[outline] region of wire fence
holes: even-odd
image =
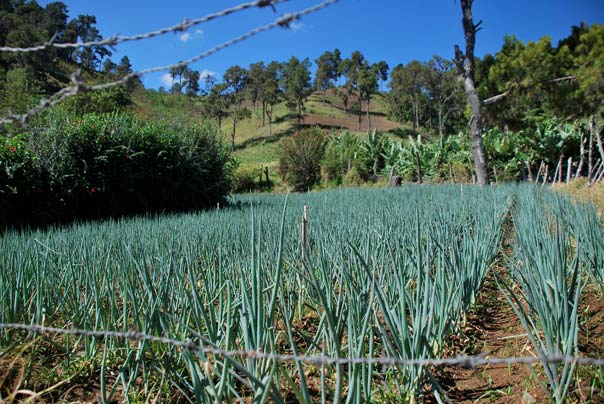
[[[125,332],[58,328],[32,324],[0,323],[0,330],[20,330],[38,334],[59,334],[98,338],[119,338],[135,341],[145,341],[168,345],[192,352],[230,357],[241,357],[251,359],[260,359],[283,362],[301,362],[315,365],[360,364],[372,364],[386,366],[451,366],[465,368],[476,368],[489,365],[503,365],[549,363],[580,364],[600,367],[604,366],[604,359],[578,356],[546,355],[507,357],[490,357],[486,354],[473,356],[459,356],[448,358],[414,359],[395,357],[338,357],[323,355],[302,355],[243,350],[225,350],[209,345],[202,345],[190,340],[178,340],[166,337],[148,335],[142,332],[132,331]],[[42,99],[38,105],[21,114],[9,114],[0,120],[0,126],[13,122],[25,124],[34,116],[44,110],[60,103],[69,97],[88,92],[103,90],[126,84],[133,79],[152,73],[166,71],[173,68],[187,66],[249,39],[261,33],[278,28],[289,28],[292,22],[337,3],[340,0],[325,0],[310,7],[293,12],[280,15],[272,22],[257,27],[239,36],[235,37],[186,60],[171,64],[147,68],[127,74],[117,80],[95,85],[86,85],[79,70],[71,74],[71,84],[47,98]],[[55,35],[47,43],[29,47],[18,47],[0,46],[0,52],[25,53],[38,52],[53,48],[81,48],[97,46],[116,46],[122,43],[149,39],[170,33],[182,32],[204,23],[222,18],[251,8],[270,8],[276,12],[275,6],[292,0],[259,0],[245,3],[210,14],[149,32],[130,36],[115,35],[109,38],[96,41],[68,43],[57,43]]]
[[[255,28],[239,36],[235,37],[189,59],[172,64],[147,68],[130,73],[117,80],[105,83],[93,85],[86,85],[79,70],[74,72],[70,75],[71,85],[58,91],[48,98],[43,98],[38,105],[21,114],[9,114],[0,120],[0,126],[12,123],[26,124],[31,118],[46,109],[57,105],[69,97],[93,91],[99,91],[126,84],[136,78],[152,73],[167,71],[173,68],[184,67],[208,57],[227,48],[245,41],[261,33],[278,28],[290,28],[291,23],[305,16],[328,7],[340,1],[338,0],[325,0],[310,7],[290,13],[282,14],[272,22]],[[52,47],[63,48],[78,48],[96,46],[114,46],[123,42],[143,40],[171,33],[181,32],[195,26],[251,8],[264,8],[269,7],[276,11],[275,5],[291,1],[292,0],[260,0],[249,2],[198,18],[184,21],[178,24],[146,33],[132,36],[123,36],[115,35],[107,39],[98,41],[69,43],[55,43],[56,36],[44,44],[36,46],[19,48],[13,47],[0,47],[0,52],[20,52],[27,53],[41,51]]]
[[[99,338],[120,338],[132,341],[145,341],[168,345],[192,352],[228,357],[241,357],[249,359],[261,359],[282,362],[300,362],[315,365],[344,365],[367,364],[386,366],[448,366],[464,368],[476,368],[489,365],[512,365],[516,364],[527,365],[542,363],[574,364],[595,366],[600,367],[604,366],[604,358],[595,358],[579,356],[543,355],[508,357],[490,357],[486,354],[471,356],[459,356],[448,358],[414,359],[395,357],[338,357],[323,355],[306,355],[271,353],[253,350],[226,350],[208,345],[201,345],[189,340],[178,340],[164,337],[149,335],[142,332],[132,331],[125,332],[58,328],[39,325],[33,325],[9,323],[0,323],[0,329],[9,330],[20,330],[43,334],[59,334]]]

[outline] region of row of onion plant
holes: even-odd
[[[0,322],[49,325],[64,328],[112,331],[137,331],[225,350],[321,356],[339,360],[336,364],[299,361],[285,362],[242,355],[214,355],[180,349],[172,345],[110,337],[103,338],[55,336],[51,340],[62,376],[85,369],[100,381],[102,401],[137,399],[138,394],[169,402],[173,397],[160,397],[170,391],[189,402],[212,403],[243,401],[258,403],[306,402],[361,403],[390,394],[402,395],[412,400],[422,396],[425,383],[432,384],[438,401],[446,399],[430,369],[422,365],[379,367],[368,359],[383,356],[405,359],[428,359],[442,356],[449,334],[456,332],[478,295],[499,248],[502,222],[514,187],[496,187],[489,189],[423,186],[381,190],[342,190],[285,196],[240,196],[227,208],[208,212],[79,224],[56,229],[4,233],[0,239]],[[5,354],[16,347],[14,342],[32,337],[21,331],[0,331],[0,344]],[[310,216],[305,260],[301,260],[300,219],[303,204],[309,206]],[[36,384],[34,371],[27,387],[37,389],[48,387]]]
[[[571,362],[558,363],[549,361],[546,357],[559,356],[571,357],[578,354],[577,342],[579,327],[578,314],[581,293],[585,285],[581,271],[579,253],[582,247],[574,248],[570,234],[570,229],[556,212],[555,206],[558,200],[556,195],[530,188],[524,188],[518,193],[517,208],[514,219],[515,229],[514,252],[509,265],[512,279],[520,288],[514,289],[507,282],[500,282],[506,293],[506,297],[518,316],[527,333],[530,342],[541,360],[551,398],[557,403],[564,402],[572,382],[576,365]],[[568,202],[564,209],[570,209]]]

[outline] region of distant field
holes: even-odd
[[[564,196],[528,185],[481,187],[446,185],[363,190],[351,189],[289,195],[235,195],[232,206],[206,212],[80,224],[42,231],[7,232],[0,237],[0,322],[100,331],[134,331],[189,343],[189,349],[158,341],[137,341],[117,336],[93,337],[6,330],[0,332],[0,399],[11,403],[31,397],[53,402],[135,402],[350,402],[396,402],[420,399],[442,401],[447,396],[457,402],[519,402],[530,397],[537,401],[602,402],[604,383],[601,368],[544,362],[532,365],[482,366],[472,370],[449,366],[420,366],[406,362],[464,355],[502,357],[551,355],[603,357],[604,232],[594,208],[572,203]],[[308,206],[307,240],[301,240],[301,218],[304,205]],[[233,351],[225,356],[207,349]],[[267,358],[263,354],[287,355]]]

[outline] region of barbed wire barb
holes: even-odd
[[[38,325],[33,325],[10,323],[0,323],[0,329],[24,330],[34,333],[49,333],[101,338],[121,338],[134,341],[146,341],[169,345],[193,352],[229,357],[241,357],[249,359],[261,359],[282,362],[301,362],[315,365],[360,364],[369,364],[385,366],[450,366],[475,369],[482,366],[493,365],[508,365],[519,364],[530,365],[538,363],[565,363],[596,366],[600,367],[604,366],[604,358],[596,358],[577,356],[551,355],[544,355],[513,357],[488,357],[484,355],[470,356],[458,356],[449,358],[411,359],[392,357],[336,357],[324,355],[309,356],[305,355],[270,353],[254,350],[226,350],[207,345],[200,345],[190,340],[185,341],[162,337],[148,335],[142,332],[132,331],[123,332],[113,331],[99,331],[75,329],[68,329]]]
[[[42,99],[39,105],[22,114],[9,114],[0,120],[0,126],[15,122],[24,125],[35,115],[46,109],[59,104],[67,98],[76,95],[91,91],[99,91],[126,84],[133,79],[152,73],[164,71],[168,71],[172,68],[186,66],[206,58],[229,47],[245,41],[263,32],[271,30],[279,27],[284,28],[289,28],[292,22],[312,13],[319,11],[340,1],[341,0],[326,0],[315,5],[302,10],[282,15],[272,22],[255,28],[239,36],[222,43],[200,54],[189,59],[168,65],[153,67],[130,73],[115,81],[106,83],[88,86],[84,84],[81,78],[73,85],[62,89],[47,99]],[[287,0],[269,0],[273,3],[276,1],[289,1]],[[72,73],[72,82],[74,77]]]
[[[114,46],[124,42],[143,40],[163,35],[172,32],[182,32],[187,30],[192,27],[251,8],[261,8],[270,7],[276,12],[275,4],[288,2],[292,0],[258,0],[251,2],[244,3],[195,19],[186,19],[181,23],[146,33],[129,36],[123,36],[115,34],[108,38],[96,41],[79,42],[71,43],[56,43],[57,36],[56,32],[51,39],[43,44],[29,47],[16,47],[4,46],[0,47],[0,52],[16,52],[25,53],[41,51],[51,47],[60,48],[78,48],[96,46]]]

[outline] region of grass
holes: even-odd
[[[286,107],[285,101],[275,104],[273,113],[272,136],[269,132],[268,119],[263,124],[261,102],[257,103],[256,108],[248,101],[243,105],[251,111],[251,116],[238,122],[236,127],[235,146],[235,156],[245,168],[258,168],[262,166],[277,167],[280,141],[294,134],[297,124],[296,116]],[[184,95],[166,94],[139,91],[135,95],[132,109],[144,118],[160,120],[177,123],[201,123],[203,119],[200,105]],[[366,136],[366,131],[356,132],[356,115],[352,113],[346,114],[340,100],[333,90],[329,90],[324,104],[322,92],[313,92],[306,101],[306,117],[312,117],[311,122],[322,123],[328,128],[330,119],[338,119],[338,122],[347,124],[351,133],[361,136]],[[372,115],[381,117],[386,116],[387,108],[385,97],[379,94],[373,96],[371,108]],[[221,129],[224,144],[228,146],[231,142],[232,122],[229,116],[222,120]],[[394,140],[400,140],[402,130],[392,130],[384,134]],[[280,183],[276,170],[270,173],[273,182]],[[275,190],[281,190],[281,186],[276,186]],[[401,126],[390,122],[396,127]],[[339,131],[337,127],[332,131]],[[406,135],[401,138],[407,139]]]
[[[236,135],[236,150],[235,154],[243,163],[268,164],[272,164],[278,161],[279,143],[283,138],[292,135],[298,120],[286,106],[284,101],[274,106],[274,112],[272,136],[269,135],[269,126],[267,121],[262,126],[262,111],[259,102],[256,111],[252,113],[251,117],[243,120],[237,124]],[[324,105],[323,100],[323,94],[315,91],[308,99],[306,103],[306,113],[325,118],[344,118],[352,116],[352,121],[356,119],[354,115],[347,115],[343,110],[339,100],[330,89]],[[385,115],[387,111],[384,96],[376,95],[372,101],[372,113]],[[222,124],[222,131],[225,143],[229,145],[231,140],[232,122],[228,117]],[[351,132],[365,135],[365,131],[355,132],[354,125]],[[248,109],[253,110],[253,105],[245,105]],[[395,133],[386,135],[396,138]]]
[[[586,202],[594,204],[599,212],[604,211],[604,183],[600,182],[600,183],[589,184],[587,179],[582,178],[573,180],[568,183],[558,183],[552,185],[552,189],[569,195],[579,201]]]

